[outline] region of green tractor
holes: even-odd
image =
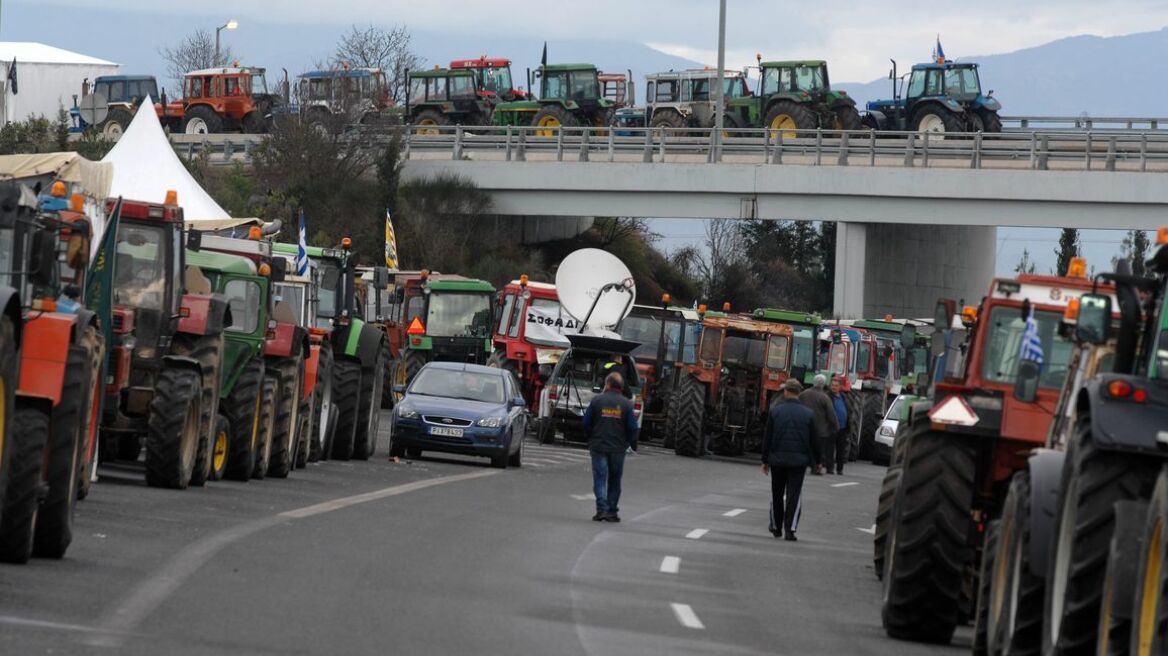
[[[410,72],[407,88],[408,92],[406,104],[408,124],[420,127],[419,134],[437,134],[439,126],[460,125],[490,125],[493,102],[497,96],[481,91],[475,72],[469,69],[436,69]]]
[[[837,130],[864,130],[855,100],[842,91],[831,90],[826,61],[817,60],[762,62],[759,55],[759,93],[750,96],[730,99],[726,102],[724,124],[726,128],[763,128],[780,133],[784,139],[796,138],[798,131],[814,130],[818,128]]]
[[[759,308],[752,313],[756,320],[772,321],[789,325],[794,329],[792,347],[790,376],[807,385],[812,384],[817,373],[822,373],[817,370],[819,343],[819,333],[823,318],[818,313],[766,308]]]
[[[614,102],[601,96],[597,67],[590,64],[556,64],[542,66],[534,72],[534,78],[540,79],[540,93],[538,99],[500,103],[495,107],[494,124],[500,126],[529,126],[538,127],[537,136],[554,136],[555,128],[584,126],[607,127],[613,124],[615,109]],[[534,88],[533,80],[529,79],[529,88]]]

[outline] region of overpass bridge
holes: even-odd
[[[669,129],[562,128],[544,137],[536,129],[481,130],[466,126],[405,130],[405,180],[448,174],[467,178],[492,196],[497,212],[509,215],[822,220],[837,221],[835,312],[842,317],[882,315],[927,316],[939,296],[976,300],[982,296],[995,269],[996,226],[1155,229],[1168,222],[1168,134],[1151,130],[1014,130],[999,134],[946,135],[828,131],[802,132],[789,137],[740,131],[726,132],[720,148],[708,135]]]

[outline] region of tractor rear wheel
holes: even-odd
[[[274,407],[274,421],[267,475],[277,478],[286,478],[292,470],[294,453],[298,437],[300,398],[302,393],[303,367],[303,358],[299,356],[291,359],[283,359],[267,367],[269,378],[276,384],[276,391]]]
[[[346,358],[336,360],[334,364],[333,395],[338,412],[336,431],[331,444],[330,457],[339,460],[348,460],[352,457],[356,430],[361,418],[359,413],[362,372],[359,362]]]
[[[115,141],[120,138],[128,127],[133,118],[133,114],[124,108],[118,107],[109,110],[107,117],[104,121],[97,126],[103,137],[107,139]]]
[[[887,539],[896,492],[901,478],[902,471],[899,465],[890,465],[886,471],[878,498],[877,512],[875,518],[875,528],[873,544],[874,550],[874,570],[878,580],[883,580],[887,550]]]
[[[183,130],[185,134],[214,134],[223,132],[222,117],[215,112],[210,107],[203,105],[197,105],[186,110],[183,122]]]
[[[783,100],[773,103],[768,111],[765,119],[764,126],[771,134],[772,138],[776,137],[776,131],[785,141],[799,137],[797,131],[804,131],[815,130],[818,126],[818,121],[814,113],[804,105],[788,100]]]
[[[863,430],[863,393],[858,389],[854,389],[846,395],[845,399],[848,421],[847,461],[852,462],[857,460],[860,451],[861,437]]]
[[[704,431],[705,389],[701,382],[692,376],[686,376],[678,385],[672,396],[667,426],[667,434],[673,438],[675,454],[688,457],[702,457],[705,452],[703,441]]]
[[[861,422],[861,428],[857,458],[864,460],[872,460],[875,453],[875,435],[882,420],[881,411],[881,399],[882,393],[865,393],[862,397],[861,414],[859,418]]]
[[[187,336],[176,337],[176,343],[173,349],[176,353],[187,355],[198,361],[203,374],[201,397],[201,415],[199,444],[190,483],[191,485],[202,486],[209,479],[214,446],[215,431],[219,408],[220,376],[224,345],[224,337],[220,334],[195,338]]]
[[[853,131],[863,130],[864,126],[859,113],[855,107],[845,105],[836,108],[834,111],[834,117],[832,123],[832,129],[836,130]]]
[[[270,119],[269,117],[271,110],[270,104],[260,104],[251,112],[244,116],[241,122],[241,126],[244,133],[253,134],[262,134],[270,132]]]
[[[1114,503],[1141,498],[1150,493],[1156,473],[1148,459],[1102,450],[1093,443],[1089,413],[1080,412],[1064,463],[1059,492],[1058,513],[1055,519],[1053,552],[1050,557],[1046,581],[1043,653],[1082,653],[1094,648],[1108,549],[1114,527]]]
[[[0,515],[0,562],[13,563],[26,563],[32,554],[34,529],[39,504],[38,495],[44,450],[49,437],[49,415],[43,409],[30,405],[15,408],[9,445],[11,451],[7,486],[3,491],[3,506]]]
[[[997,653],[989,651],[990,613],[990,584],[993,579],[995,564],[1000,562],[998,556],[1001,531],[999,520],[994,520],[987,525],[983,544],[982,559],[979,571],[977,599],[975,609],[972,649],[973,656],[986,656]]]
[[[666,108],[654,113],[650,123],[650,128],[665,128],[678,129],[686,127],[686,120],[676,111],[670,108]]]
[[[1001,133],[1002,129],[1002,122],[999,115],[996,111],[982,110],[977,113],[983,124],[984,133]]]
[[[566,127],[576,127],[579,123],[576,116],[558,104],[548,104],[543,107],[533,116],[531,125],[540,128],[536,132],[536,136],[545,137],[552,137],[557,135],[557,128]]]
[[[301,400],[298,419],[297,435],[293,457],[293,465],[295,469],[303,469],[307,466],[309,450],[309,445],[311,437],[312,413],[313,409],[311,397],[310,400]]]
[[[912,121],[912,130],[921,133],[931,133],[931,138],[937,140],[944,140],[946,133],[959,133],[963,131],[963,123],[956,114],[940,107],[935,105],[929,105],[916,113]]]
[[[17,360],[13,321],[6,315],[0,315],[0,512],[9,475],[14,439],[12,424],[15,408],[15,391],[18,385]]]
[[[333,387],[333,352],[331,343],[326,342],[321,344],[317,373],[317,381],[313,392],[314,396],[309,442],[308,462],[315,462],[327,458],[330,453],[333,435],[335,431],[335,422],[332,421],[333,403],[332,391]]]
[[[156,379],[154,396],[150,405],[146,444],[146,483],[151,486],[185,490],[190,481],[200,441],[199,429],[201,425],[200,408],[201,381],[199,375],[189,369],[173,367],[163,369]]]
[[[237,481],[249,481],[256,463],[262,412],[261,386],[263,381],[263,360],[254,357],[240,375],[225,402],[225,414],[230,424],[230,447],[226,471],[226,478]]]
[[[441,132],[437,127],[450,125],[450,118],[437,110],[427,109],[419,112],[415,117],[413,123],[418,129],[416,134],[423,135],[437,135]]]
[[[90,358],[84,347],[78,344],[69,347],[68,356],[59,404],[52,411],[50,423],[50,441],[45,476],[49,491],[38,512],[34,538],[34,556],[62,559],[72,539],[72,525],[74,509],[77,501],[77,489],[85,445],[88,408],[85,404],[86,388],[90,383]]]
[[[261,480],[266,477],[275,438],[276,406],[279,386],[276,377],[265,375],[261,390],[261,415],[259,437],[255,467],[251,475],[253,479]]]
[[[1029,472],[1023,471],[1014,475],[1008,489],[1000,522],[1001,555],[996,566],[987,570],[992,580],[984,587],[991,595],[986,601],[988,609],[988,642],[990,653],[1006,653],[1024,655],[1038,654],[1042,643],[1042,621],[1045,581],[1031,572],[1030,551],[1030,509],[1031,487]]]
[[[1110,546],[1104,583],[1099,622],[1098,639],[1095,654],[1102,656],[1125,656],[1129,654],[1133,620],[1133,600],[1137,585],[1137,572],[1142,550],[1141,546],[1149,505],[1142,501],[1128,501],[1115,504],[1116,523]]]
[[[971,518],[970,507],[973,498],[976,449],[972,442],[941,433],[932,432],[926,422],[915,422],[908,445],[890,523],[883,595],[882,620],[887,634],[892,638],[935,643],[948,643],[957,625],[963,620],[967,601],[963,593],[963,574],[973,555],[967,541]]]
[[[1136,588],[1133,600],[1132,630],[1130,640],[1132,652],[1143,656],[1147,654],[1163,654],[1168,645],[1168,564],[1168,474],[1162,472],[1159,476],[1151,496],[1144,526],[1136,577]]]
[[[352,458],[359,460],[367,460],[376,452],[380,422],[380,411],[379,402],[385,382],[390,357],[388,345],[383,338],[375,355],[372,367],[362,370],[362,385],[359,408],[359,420],[355,430]]]

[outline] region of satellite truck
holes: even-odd
[[[574,251],[563,260],[556,273],[556,286],[563,309],[579,322],[578,333],[565,335],[569,345],[545,379],[546,369],[541,367],[540,378],[543,383],[536,430],[541,444],[553,442],[558,431],[564,435],[564,441],[585,442],[582,422],[583,414],[592,399],[603,391],[605,377],[614,371],[624,377],[624,394],[632,400],[639,426],[642,414],[641,383],[632,353],[641,343],[623,340],[615,331],[632,310],[636,296],[636,287],[630,271],[617,257],[605,251],[590,248]]]

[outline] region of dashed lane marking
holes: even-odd
[[[854,486],[859,485],[859,482],[847,482],[832,484],[831,487],[836,488],[840,488]]]
[[[579,501],[590,500],[595,500],[594,494],[573,494],[569,495],[574,499]]]
[[[723,513],[723,516],[728,517],[736,517],[746,512],[746,509],[737,508]]]
[[[688,533],[684,536],[689,539],[699,539],[709,533],[708,529],[697,528],[699,529],[694,529]]]
[[[665,556],[660,565],[659,571],[663,573],[672,574],[676,574],[679,572],[680,562],[680,558],[675,556]]]
[[[448,476],[399,485],[371,492],[333,500],[310,506],[280,513],[280,517],[295,519],[301,519],[337,510],[359,504],[399,495],[443,484],[473,479],[496,474],[498,471],[483,471],[466,474]]]
[[[874,524],[869,528],[861,528],[857,527],[856,530],[869,534],[874,535],[876,531],[876,525]]]
[[[677,619],[684,627],[692,629],[704,629],[705,627],[690,605],[678,603],[672,603],[671,607]]]

